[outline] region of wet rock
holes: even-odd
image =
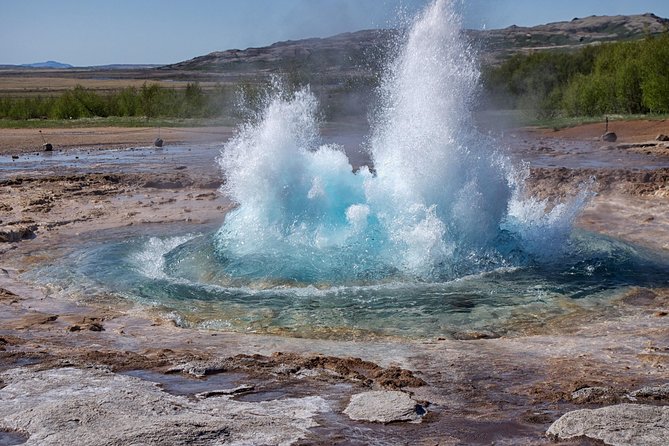
[[[499,338],[500,335],[491,331],[485,330],[467,330],[453,333],[452,337],[457,340],[471,340],[488,339],[492,339]]]
[[[197,398],[202,399],[220,396],[229,396],[252,391],[256,388],[252,385],[242,384],[242,385],[229,389],[221,389],[203,392],[199,393],[195,395]]]
[[[393,390],[405,387],[419,387],[426,384],[423,380],[413,375],[411,371],[393,366],[386,368],[381,367],[377,364],[357,358],[343,358],[316,354],[310,355],[303,355],[292,353],[275,352],[270,356],[241,354],[232,357],[201,361],[194,361],[172,367],[168,372],[180,372],[199,377],[232,370],[252,372],[257,374],[274,375],[294,375],[305,376],[305,371],[310,371],[308,375],[317,376],[324,380],[339,381],[343,380],[361,383],[369,387],[375,386]]]
[[[89,331],[100,332],[105,330],[100,319],[93,317],[85,317],[77,322],[67,327],[67,331],[71,332],[75,332],[87,330]]]
[[[647,386],[632,392],[628,395],[632,398],[639,399],[664,400],[669,400],[669,383],[664,383],[666,384],[655,386]]]
[[[37,229],[37,225],[19,224],[8,224],[0,228],[0,243],[3,242],[8,243],[31,239],[35,238],[35,232]]]
[[[635,288],[627,292],[625,296],[621,299],[624,304],[635,306],[652,306],[657,304],[657,300],[658,294],[654,291],[650,289],[644,288]]]
[[[320,397],[291,398],[253,403],[236,401],[228,398],[211,398],[196,400],[164,392],[153,382],[97,369],[79,369],[68,367],[39,371],[23,368],[13,369],[0,374],[6,386],[0,390],[0,429],[27,433],[30,443],[48,446],[66,444],[95,445],[148,444],[154,445],[195,444],[292,444],[307,434],[308,429],[317,425],[313,418],[319,413],[329,410],[327,403]]]
[[[658,141],[664,142],[669,141],[669,136],[664,134],[660,134],[655,138],[657,142]]]
[[[59,315],[55,314],[51,314],[38,312],[29,312],[21,317],[18,321],[10,325],[17,329],[26,329],[35,326],[48,324],[57,320]]]
[[[168,369],[166,373],[178,373],[178,372],[194,376],[200,378],[213,374],[224,372],[228,370],[228,361],[225,359],[214,359],[216,360],[202,361],[194,361],[174,366]]]
[[[7,300],[11,302],[16,301],[19,297],[18,295],[10,291],[0,287],[0,301]],[[1,339],[3,338],[0,338],[0,345],[1,343]]]
[[[369,391],[352,396],[349,403],[344,412],[350,419],[355,420],[385,423],[397,421],[406,421],[419,422],[426,411],[424,407],[411,398],[408,394],[398,391]]]
[[[613,445],[630,445],[665,446],[669,437],[669,406],[653,406],[633,404],[621,404],[597,409],[585,409],[568,412],[552,424],[547,431],[548,436],[557,440],[567,440],[585,437],[602,441],[606,444]]]

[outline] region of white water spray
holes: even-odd
[[[376,175],[365,168],[354,174],[342,148],[320,144],[315,98],[307,88],[289,96],[280,92],[269,98],[258,122],[244,125],[236,136],[225,145],[219,161],[228,179],[222,190],[239,204],[215,237],[216,250],[228,275],[250,279],[329,284],[385,280],[444,280],[518,262],[520,258],[540,258],[546,241],[553,247],[563,245],[582,200],[558,206],[548,213],[544,202],[522,199],[518,172],[494,148],[494,142],[478,133],[472,124],[471,109],[480,76],[472,51],[460,36],[460,20],[450,1],[436,0],[413,22],[400,53],[388,66],[380,88],[381,107],[373,125],[371,148]]]

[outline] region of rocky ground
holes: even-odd
[[[213,161],[220,146],[200,139],[192,150],[168,144],[164,149],[144,148],[119,152],[115,148],[141,146],[136,140],[81,151],[63,142],[64,151],[49,155],[5,141],[0,170],[0,444],[339,444],[563,444],[665,444],[669,434],[669,289],[633,288],[611,301],[613,318],[602,320],[575,305],[543,329],[520,336],[488,339],[486,333],[466,333],[459,339],[429,339],[421,340],[373,339],[352,341],[307,339],[183,329],[154,312],[122,302],[56,298],[18,277],[34,265],[55,262],[74,245],[103,237],[160,229],[217,226],[232,204],[216,191],[222,179]],[[598,142],[583,127],[580,134],[520,130],[509,135],[514,155],[529,161],[528,193],[552,199],[572,193],[575,186],[587,182],[597,194],[583,212],[578,225],[669,252],[669,152],[658,143],[650,153]],[[623,144],[643,142],[653,138],[620,133]]]

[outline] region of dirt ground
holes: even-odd
[[[34,266],[58,261],[59,256],[78,243],[93,240],[103,231],[178,226],[182,228],[219,225],[232,204],[217,191],[224,178],[214,161],[221,142],[232,134],[229,128],[161,129],[167,148],[151,149],[155,129],[98,128],[94,129],[48,129],[48,137],[61,158],[46,159],[40,151],[42,139],[36,130],[0,130],[0,285],[0,372],[24,366],[31,373],[72,367],[83,370],[105,370],[112,374],[132,372],[165,388],[197,386],[199,392],[220,392],[217,376],[236,376],[246,386],[239,397],[259,409],[270,399],[322,396],[331,408],[314,419],[318,426],[304,432],[296,444],[555,444],[543,434],[552,422],[570,409],[592,408],[623,401],[628,393],[643,386],[669,383],[669,289],[639,289],[629,290],[611,303],[620,316],[605,322],[575,308],[540,333],[487,339],[484,333],[473,333],[462,339],[426,339],[418,341],[387,339],[345,341],[295,338],[179,328],[158,312],[123,302],[99,304],[93,299],[56,298],[20,278],[20,274]],[[558,165],[572,155],[573,147],[555,145],[556,140],[589,141],[597,137],[597,125],[557,131],[518,130],[518,152],[537,163],[531,166],[527,192],[546,198],[565,196],[594,175],[596,194],[577,221],[578,226],[669,252],[669,173],[664,146],[626,158],[629,149],[594,144],[587,155],[614,162],[584,169]],[[399,390],[408,394],[428,412],[421,423],[374,423],[349,420],[342,412],[352,394],[370,390]],[[646,141],[665,131],[661,121],[612,124],[624,143]],[[116,166],[113,149],[135,147],[124,154],[134,161]],[[176,142],[209,143],[196,152],[179,148]],[[584,398],[573,393],[586,388],[604,388]],[[599,444],[586,438],[560,444]],[[0,445],[3,430],[11,429],[0,422]],[[664,399],[650,404],[669,404]],[[15,432],[28,438],[30,432]],[[644,163],[657,167],[642,169]]]
[[[639,142],[656,140],[654,139],[660,134],[669,135],[669,121],[665,120],[610,120],[608,130],[615,133],[619,142]],[[539,133],[565,139],[577,139],[579,140],[598,139],[605,133],[605,122],[600,123],[588,124],[566,128],[555,131],[548,129],[537,130]]]
[[[232,135],[233,127],[200,127],[178,128],[130,127],[93,127],[88,128],[67,129],[63,128],[33,129],[0,129],[0,154],[11,155],[33,152],[41,152],[45,141],[51,144],[55,151],[76,147],[119,148],[140,147],[152,146],[159,136],[166,144],[203,143],[223,141]]]

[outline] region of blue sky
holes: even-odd
[[[323,37],[346,31],[393,26],[400,9],[412,15],[430,0],[113,0],[0,0],[0,64],[16,64],[55,60],[80,66],[119,63],[173,63],[218,50],[268,45],[276,41],[309,37]],[[669,0],[460,0],[465,26],[472,28],[499,28],[511,25],[532,25],[592,15],[631,14],[653,12],[662,17],[669,17]]]

